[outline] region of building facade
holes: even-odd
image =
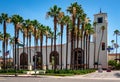
[[[103,13],[100,11],[99,13],[94,15],[94,21],[96,24],[94,26],[95,35],[93,36],[93,40],[94,41],[90,42],[90,53],[89,53],[84,50],[88,48],[86,46],[83,50],[83,46],[82,48],[80,47],[84,45],[79,44],[78,49],[76,45],[73,51],[73,55],[71,55],[71,42],[68,43],[68,49],[67,60],[66,59],[66,44],[63,44],[62,47],[63,48],[62,53],[62,58],[61,57],[61,45],[57,45],[56,48],[56,52],[51,51],[51,46],[47,46],[47,58],[46,55],[46,46],[43,46],[42,49],[42,53],[38,51],[35,51],[35,47],[31,47],[31,57],[28,53],[27,55],[27,48],[24,49],[25,53],[23,53],[23,48],[19,48],[19,58],[17,62],[18,65],[20,69],[20,67],[24,67],[23,64],[29,68],[27,69],[32,69],[32,66],[34,69],[34,66],[38,66],[38,68],[42,69],[46,69],[46,67],[48,67],[48,69],[56,68],[52,65],[54,65],[54,63],[59,70],[62,65],[62,69],[65,69],[67,67],[69,70],[72,66],[74,69],[85,68],[86,68],[87,65],[90,68],[94,68],[94,64],[97,63],[97,64],[101,64],[103,68],[107,68],[107,50],[107,28],[108,24],[107,17],[107,13]],[[39,46],[38,48],[37,46],[37,50],[40,50]],[[36,64],[35,61],[38,61]],[[62,64],[61,62],[61,58],[62,60]],[[104,29],[101,28],[104,27]],[[53,49],[55,48],[53,47],[52,47]],[[66,62],[66,60],[67,61],[67,65]],[[57,55],[52,55],[55,54]],[[79,42],[80,44],[80,41]],[[89,55],[86,55],[87,54]],[[37,55],[39,56],[36,56]]]

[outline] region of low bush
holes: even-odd
[[[15,73],[15,72],[19,73],[23,73],[24,70],[19,70],[15,71],[14,69],[8,69],[4,70],[0,70],[0,73],[9,73],[7,74],[11,73]]]
[[[112,69],[114,69],[119,70],[120,68],[120,62],[116,62],[116,60],[109,60],[108,63],[108,65],[112,67]]]
[[[72,74],[76,75],[85,74],[93,72],[94,72],[96,71],[92,69],[88,69],[86,70],[48,70],[47,69],[46,74]]]

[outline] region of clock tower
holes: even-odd
[[[108,24],[107,17],[107,13],[103,13],[102,14],[101,9],[99,13],[94,15],[94,20],[95,26],[94,24],[95,35],[94,39],[95,45],[95,62],[97,62],[97,63],[102,65],[103,68],[108,68],[106,67],[107,65],[107,34]]]

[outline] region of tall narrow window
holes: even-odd
[[[105,44],[106,43],[102,42],[102,50],[105,50]]]

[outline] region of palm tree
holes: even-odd
[[[50,8],[50,9],[47,13],[48,16],[53,17],[54,25],[54,51],[56,51],[56,34],[57,24],[58,18],[61,8],[57,7],[57,5],[54,5],[54,6]],[[55,63],[55,70],[56,68],[56,61]]]
[[[28,39],[29,35],[28,37],[29,33],[28,35],[29,31],[29,26],[31,21],[29,20],[31,19],[26,19],[28,20],[24,20],[26,25],[26,33],[25,34],[27,38],[26,42],[27,41],[26,45],[27,47],[27,55],[28,53]]]
[[[102,30],[102,34],[99,46],[98,50],[98,54],[97,59],[98,64],[100,64],[99,60],[100,52],[101,43],[103,39],[104,32],[105,28],[105,26],[102,26],[101,29]],[[98,68],[98,65],[97,66]]]
[[[41,25],[38,26],[38,30],[40,41],[40,47],[41,51],[40,49],[41,53],[41,57],[43,55],[42,51],[43,43],[43,39],[45,32],[45,26],[41,24]],[[42,57],[41,59],[41,66],[42,64]]]
[[[6,33],[6,40],[5,38],[6,44],[6,49],[7,51],[8,43],[8,42],[10,38],[11,37],[9,33]]]
[[[12,22],[14,26],[14,30],[15,42],[15,53],[14,51],[15,55],[14,53],[15,57],[15,70],[17,70],[17,66],[18,66],[18,70],[19,69],[19,56],[16,55],[19,54],[19,49],[17,52],[16,48],[18,47],[17,42],[17,40],[19,36],[19,30],[21,27],[21,23],[23,22],[23,18],[21,16],[17,15],[13,15],[11,19],[11,23]],[[16,60],[17,60],[17,61],[16,62]],[[17,64],[18,64],[18,65],[17,65]]]
[[[93,60],[94,64],[94,68],[95,68],[95,64],[96,52],[96,34],[94,34],[94,62]],[[97,22],[95,22],[93,23],[94,29],[96,32],[96,28]]]
[[[77,2],[76,2],[72,4],[70,4],[72,5],[67,8],[67,12],[69,12],[72,16],[72,21],[73,27],[71,33],[71,69],[75,68],[74,67],[74,65],[73,60],[74,62],[73,54],[74,46],[75,45],[74,42],[73,41],[75,40],[74,36],[75,38],[74,31],[76,18],[76,13],[78,6]],[[74,44],[74,45],[73,45],[73,44]]]
[[[9,22],[10,17],[8,17],[8,14],[4,13],[3,12],[0,16],[0,24],[3,24],[3,29],[4,33],[2,34],[4,34],[3,47],[3,60],[4,62],[3,67],[4,71],[6,67],[5,59],[5,55],[4,54],[6,51],[6,46],[4,45],[6,45],[5,41],[6,37],[6,23]]]
[[[79,37],[80,33],[79,29],[80,31],[80,26],[82,22],[82,17],[84,13],[83,9],[82,9],[81,5],[78,5],[77,12],[76,11],[77,15],[76,13],[77,17],[77,29],[78,33],[77,34],[77,49],[79,44]]]
[[[57,23],[58,19],[57,19],[59,15],[61,8],[57,7],[57,5],[54,5],[54,6],[50,8],[50,9],[47,13],[47,15],[54,18],[53,20],[54,22],[54,32],[55,30],[54,39],[54,51],[56,51],[56,35]]]
[[[86,32],[87,30],[88,40],[88,70],[89,68],[89,64],[90,60],[89,62],[90,56],[90,43],[91,35],[94,34],[94,29],[92,28],[90,23],[88,23],[86,29],[87,29]],[[87,37],[86,36],[86,38],[87,38]]]
[[[63,37],[63,31],[65,23],[65,19],[64,14],[63,12],[60,12],[59,18],[59,22],[61,30],[61,71],[62,69],[62,50],[63,52],[62,47],[62,43],[63,39],[62,41]]]
[[[37,46],[38,48],[38,40],[40,36],[38,30],[39,32],[38,28],[40,24],[37,20],[33,20],[32,23],[32,24],[34,28],[34,33],[33,31],[34,41],[35,49],[34,53],[35,51],[34,56],[36,59],[36,54],[38,50]],[[34,69],[36,69],[36,65],[37,63],[38,62],[34,61],[34,65],[35,65]]]
[[[46,42],[46,69],[48,69],[48,57],[47,50],[48,52],[47,47],[48,39],[50,35],[50,30],[51,30],[49,26],[45,26],[45,30]]]
[[[114,42],[116,41],[112,40],[111,41],[112,45],[112,49],[114,46]],[[113,51],[114,53],[114,50]]]
[[[85,31],[85,23],[86,25],[85,20],[87,16],[85,13],[84,13],[81,18],[81,24],[82,22],[81,27],[81,35],[80,33],[81,37],[81,47],[85,52],[85,36],[86,32]],[[83,53],[82,55],[83,59],[82,57],[83,63],[83,70],[85,68],[84,63],[85,65],[85,60],[84,62],[85,58],[83,57],[85,57]]]
[[[69,28],[72,27],[72,22],[69,16],[67,15],[68,16],[64,16],[64,20],[66,25],[66,41],[67,39],[66,44],[66,69],[69,69],[67,68],[68,60],[68,40],[69,32]]]
[[[8,51],[8,43],[11,36],[10,35],[9,33],[6,33],[6,39],[5,39],[5,43],[6,43],[6,51]],[[6,62],[6,65],[9,65],[9,64],[7,64],[8,62]],[[11,56],[9,55],[9,57]],[[7,66],[6,67],[7,67]]]
[[[25,44],[26,40],[25,42],[25,37],[27,34],[27,30],[25,20],[22,25],[22,29],[21,27],[20,29],[23,34],[22,37],[23,35],[23,52],[21,53],[25,54]],[[20,65],[22,65],[22,69],[25,69],[25,63],[21,63]],[[25,57],[23,57],[23,61],[25,62]]]
[[[29,66],[31,66],[31,34],[33,31],[33,25],[31,20],[30,19],[26,19],[28,20],[25,20],[25,26],[27,33],[25,34],[27,37],[27,54],[28,52],[28,38],[29,40],[29,56],[28,54],[29,58]]]
[[[118,37],[120,33],[120,31],[116,29],[114,32],[114,33],[116,36],[116,44],[118,44],[117,39],[118,41]],[[116,63],[117,61],[117,46],[116,48]]]
[[[14,49],[15,39],[16,38],[12,37],[10,38],[10,42],[9,42],[12,47],[13,57],[14,58],[15,58],[14,55]],[[15,63],[14,59],[13,58],[13,63]]]

